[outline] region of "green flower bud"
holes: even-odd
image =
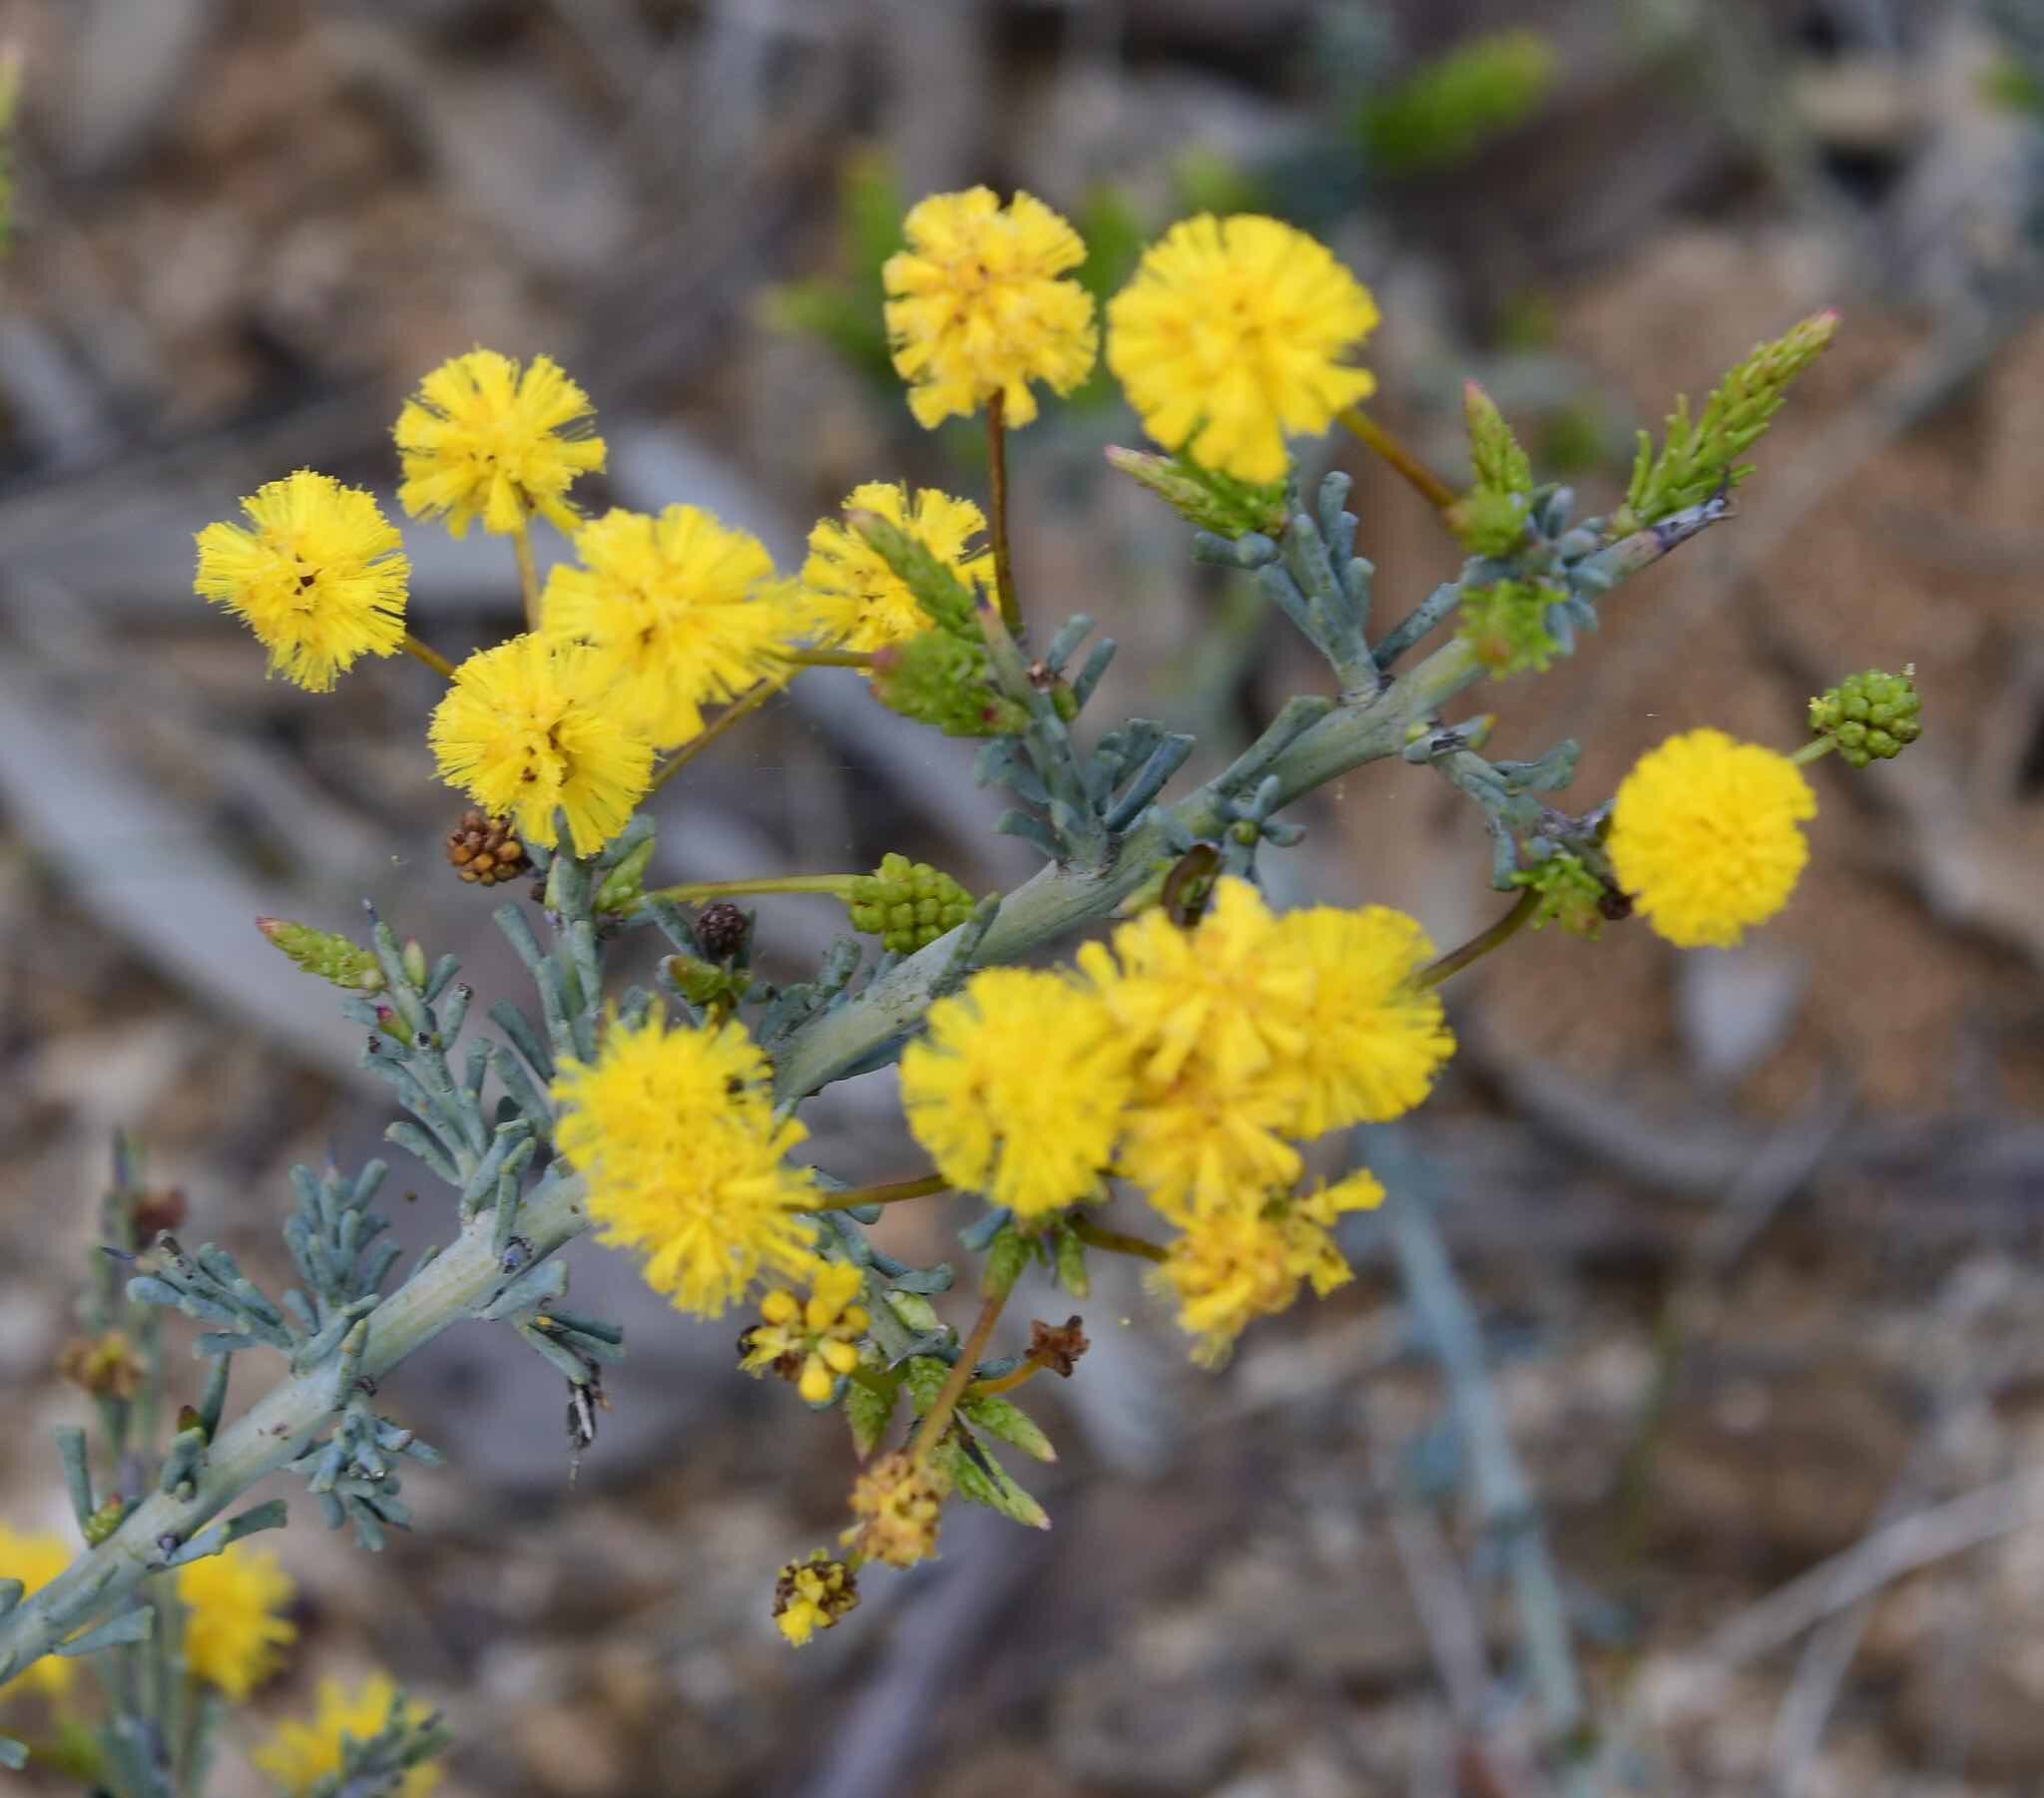
[[[1855,767],[1864,767],[1873,759],[1890,759],[1920,735],[1920,696],[1915,688],[1912,666],[1897,674],[1874,669],[1853,674],[1809,701],[1809,725],[1814,736],[1831,738],[1841,759]]]
[[[401,964],[404,974],[414,989],[422,992],[426,987],[429,976],[429,967],[424,950],[415,937],[404,942],[401,953]]]
[[[1110,445],[1104,452],[1107,462],[1156,494],[1191,524],[1231,540],[1256,532],[1274,538],[1281,535],[1287,524],[1284,483],[1252,484],[1203,467],[1183,455],[1167,457]]]
[[[1514,875],[1514,884],[1538,893],[1538,904],[1530,923],[1536,931],[1553,921],[1572,934],[1596,941],[1616,899],[1615,891],[1577,856],[1559,852]]]
[[[947,734],[971,737],[1018,733],[1029,721],[1025,709],[996,689],[984,647],[934,628],[902,644],[877,651],[871,671],[870,690],[881,702],[905,716],[935,726]]]
[[[1558,592],[1537,583],[1507,579],[1489,587],[1465,588],[1461,599],[1459,635],[1495,679],[1523,672],[1545,672],[1560,649],[1546,622],[1548,608],[1562,597]]]
[[[594,909],[599,912],[618,912],[630,909],[643,894],[643,879],[656,845],[656,838],[649,834],[607,872],[597,892]]]
[[[300,969],[348,990],[370,992],[381,990],[386,982],[374,954],[343,936],[279,918],[256,918],[256,927]]]
[[[908,955],[965,922],[974,907],[971,897],[957,881],[926,863],[911,863],[905,855],[889,852],[872,874],[853,877],[848,884],[845,901],[852,928],[881,938],[884,948]]]
[[[676,954],[665,959],[664,967],[673,983],[691,1003],[701,1008],[723,1001],[736,1001],[744,997],[752,982],[751,972],[691,956]]]

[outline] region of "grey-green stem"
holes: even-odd
[[[0,1620],[0,1684],[85,1624],[104,1614],[258,1480],[287,1464],[338,1411],[334,1362],[329,1360],[300,1376],[285,1378],[212,1444],[204,1475],[189,1500],[155,1492],[134,1511],[115,1534]],[[532,1252],[507,1274],[485,1214],[371,1313],[359,1375],[372,1381],[456,1322],[475,1316],[504,1286],[589,1226],[581,1179],[572,1177],[537,1191],[519,1210],[518,1229]]]

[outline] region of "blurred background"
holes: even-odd
[[[1459,479],[1461,380],[1483,379],[1550,476],[1602,511],[1622,492],[1634,432],[1803,314],[1834,303],[1844,326],[1762,448],[1738,518],[1623,590],[1575,660],[1486,691],[1504,756],[1584,740],[1572,804],[1594,804],[1646,745],[1704,721],[1787,747],[1809,694],[1853,669],[1916,663],[1929,729],[1907,757],[1862,774],[1820,762],[1814,863],[1790,911],[1738,952],[1677,955],[1641,927],[1524,937],[1453,989],[1462,1054],[1383,1164],[1429,1201],[1473,1296],[1504,1422],[1543,1510],[1597,1741],[1629,1789],[1664,1793],[2018,1794],[2043,1783],[2044,1408],[2044,525],[2040,8],[1919,0],[0,0],[24,73],[0,350],[0,1518],[68,1528],[48,1428],[86,1410],[55,1373],[119,1127],[209,1236],[272,1275],[288,1164],[377,1153],[385,1100],[355,1065],[357,1031],[250,927],[258,912],[349,930],[361,898],[497,992],[514,964],[440,848],[460,810],[421,742],[433,678],[406,660],[364,665],[326,697],[265,679],[256,646],[191,595],[191,533],[300,464],[390,491],[389,421],[421,371],[475,344],[557,356],[593,393],[612,463],[591,503],[697,502],[759,532],[790,570],[810,521],[872,477],[983,491],[974,433],[918,432],[885,365],[876,275],[908,199],[977,181],[1032,190],[1076,220],[1105,293],[1164,225],[1197,209],[1271,211],[1322,235],[1376,292],[1381,413]],[[274,1543],[300,1584],[300,1651],[256,1714],[302,1708],[317,1674],[386,1665],[453,1719],[452,1793],[545,1798],[665,1792],[827,1798],[1530,1793],[1524,1640],[1496,1577],[1513,1519],[1477,1516],[1441,1391],[1376,1228],[1362,1225],[1352,1287],[1254,1331],[1218,1377],[1190,1369],[1168,1315],[1112,1273],[1081,1310],[1096,1347],[1068,1386],[1030,1388],[1064,1458],[1029,1477],[1057,1522],[1047,1536],[959,1514],[938,1567],[869,1580],[860,1612],[797,1656],[767,1618],[774,1569],[836,1530],[853,1462],[841,1428],[733,1373],[732,1332],[668,1313],[618,1256],[573,1252],[577,1307],[625,1317],[633,1345],[600,1440],[569,1492],[558,1376],[494,1333],[455,1331],[385,1386],[384,1402],[452,1458],[408,1485],[422,1528],[375,1561],[305,1518]],[[1189,563],[1185,527],[1099,460],[1140,433],[1105,378],[1015,438],[1017,573],[1027,612],[1090,611],[1125,648],[1098,713],[1141,711],[1202,735],[1188,781],[1223,764],[1289,694],[1325,680],[1245,580]],[[899,848],[989,891],[1031,871],[959,743],[924,735],[820,670],[662,795],[659,879],[865,868]],[[1300,807],[1307,845],[1265,862],[1278,897],[1393,903],[1454,943],[1497,912],[1476,811],[1425,770],[1377,764]],[[516,627],[505,544],[409,528],[415,629],[453,657]],[[1327,443],[1306,464],[1348,468],[1386,620],[1459,565],[1427,507],[1353,445]],[[810,1107],[819,1160],[850,1179],[914,1168],[883,1073]],[[841,924],[826,900],[763,901],[763,958],[801,971]],[[408,1240],[446,1231],[441,1189],[397,1156]],[[955,1217],[922,1205],[886,1224],[899,1253],[939,1259]],[[216,1790],[261,1790],[231,1746]]]

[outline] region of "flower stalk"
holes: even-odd
[[[1358,407],[1348,407],[1337,414],[1338,421],[1354,436],[1382,459],[1437,510],[1444,513],[1457,504],[1460,496],[1430,468],[1398,436]]]
[[[990,492],[988,533],[995,571],[997,595],[1002,620],[1011,635],[1020,636],[1023,626],[1012,575],[1008,521],[1008,484],[1006,446],[1005,394],[997,388],[986,402]]]
[[[444,678],[452,679],[455,674],[455,667],[449,660],[423,642],[416,636],[407,632],[404,637],[402,647],[410,655]]]

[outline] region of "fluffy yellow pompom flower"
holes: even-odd
[[[602,669],[588,650],[528,634],[475,654],[460,666],[429,721],[428,738],[443,779],[464,791],[492,817],[511,816],[524,839],[552,847],[560,840],[555,811],[565,811],[575,855],[591,855],[624,827],[652,779],[653,745],[621,719]]]
[[[882,557],[837,519],[824,519],[813,527],[801,576],[804,617],[823,641],[858,651],[874,651],[905,642],[929,629],[932,621]],[[970,547],[986,526],[979,506],[932,489],[918,489],[911,502],[903,484],[873,482],[860,485],[843,502],[845,511],[868,511],[907,531],[967,585],[992,589],[994,578],[992,555]]]
[[[1735,946],[1746,928],[1768,920],[1788,902],[1808,856],[1801,824],[1816,812],[1815,796],[1798,768],[1785,755],[1707,727],[1672,737],[1640,758],[1618,787],[1606,847],[1617,879],[1658,934],[1680,947]]]
[[[402,647],[409,567],[398,532],[384,517],[372,495],[310,470],[299,470],[241,501],[250,528],[219,521],[197,534],[196,593],[242,618],[268,652],[268,668],[311,691],[331,690],[336,676],[363,654],[389,656]]]
[[[490,534],[513,535],[537,512],[566,533],[575,530],[579,515],[565,496],[578,475],[603,469],[607,446],[589,428],[595,412],[587,395],[549,356],[537,356],[522,372],[518,360],[480,347],[432,369],[402,409],[394,427],[403,478],[397,497],[407,513],[415,518],[444,518],[453,537],[461,538],[476,518]]]
[[[1279,1139],[1293,1108],[1276,1092],[1275,1071],[1293,1066],[1304,1051],[1311,976],[1303,964],[1283,953],[1278,922],[1251,882],[1230,876],[1218,881],[1211,905],[1196,927],[1184,930],[1156,907],[1114,931],[1111,948],[1089,943],[1079,951],[1078,963],[1128,1036],[1136,1059],[1137,1086],[1119,1165],[1168,1217],[1189,1205],[1204,1206],[1257,1197],[1270,1186],[1296,1177],[1297,1154]]]
[[[857,1343],[871,1321],[864,1307],[854,1302],[863,1290],[863,1271],[844,1261],[826,1261],[817,1267],[806,1303],[783,1287],[767,1291],[760,1307],[763,1321],[741,1337],[743,1371],[758,1374],[770,1368],[796,1383],[801,1399],[813,1405],[827,1400],[838,1377],[848,1374],[858,1361]]]
[[[177,1594],[189,1612],[182,1643],[191,1671],[235,1700],[243,1699],[280,1664],[281,1648],[296,1638],[296,1627],[281,1614],[294,1597],[295,1587],[273,1554],[233,1544],[224,1553],[189,1564],[177,1572]]]
[[[1129,1039],[1099,996],[1052,972],[996,967],[974,975],[960,993],[929,1008],[927,1036],[910,1044],[901,1057],[901,1095],[909,1127],[946,1179],[1030,1220],[1072,1203],[1095,1189],[1112,1153],[1132,1088]]]
[[[1433,946],[1417,921],[1393,909],[1315,907],[1288,912],[1279,921],[1277,953],[1306,970],[1308,978],[1304,1036],[1296,1057],[1274,1074],[1278,1100],[1288,1108],[1285,1133],[1305,1140],[1362,1122],[1388,1122],[1420,1104],[1454,1047],[1438,993],[1418,987],[1413,977],[1433,956]]]
[[[646,1279],[681,1309],[714,1318],[739,1300],[764,1269],[801,1280],[814,1268],[815,1225],[795,1209],[817,1199],[808,1169],[788,1166],[783,1157],[807,1135],[797,1121],[774,1122],[768,1061],[739,1024],[671,1028],[657,1008],[636,1029],[613,1024],[594,1063],[562,1062],[552,1092],[564,1109],[555,1136],[562,1155],[589,1180],[589,1207],[604,1241],[643,1252]]]
[[[614,682],[628,722],[642,728],[656,746],[667,747],[698,735],[704,727],[702,704],[730,699],[775,667],[768,654],[792,636],[795,620],[788,586],[774,584],[771,559],[758,539],[691,505],[673,505],[656,517],[619,509],[582,527],[573,543],[582,566],[557,565],[550,571],[542,613],[545,632],[588,645],[600,677]]]
[[[910,210],[903,226],[908,246],[884,263],[885,321],[896,370],[909,385],[909,404],[918,423],[931,429],[949,415],[971,415],[1001,393],[1007,425],[1024,425],[1036,417],[1037,402],[1029,383],[1041,379],[1061,396],[1083,383],[1094,365],[1098,341],[1092,296],[1074,279],[1060,278],[1083,263],[1086,247],[1067,220],[1033,197],[1019,191],[1005,210],[988,188],[976,187],[964,192],[930,196]]]
[[[1377,323],[1379,314],[1370,293],[1315,239],[1273,219],[1246,214],[1223,219],[1203,215],[1178,224],[1144,254],[1130,283],[1109,302],[1107,361],[1152,438],[1208,467],[1256,484],[1281,481],[1289,465],[1283,435],[1322,432],[1336,412],[1373,392],[1374,377],[1342,360]]]
[[[1303,1195],[1276,1198],[1261,1206],[1228,1207],[1198,1218],[1170,1245],[1168,1257],[1157,1269],[1157,1283],[1177,1297],[1181,1327],[1201,1339],[1194,1356],[1210,1366],[1224,1359],[1242,1330],[1256,1317],[1283,1311],[1292,1302],[1302,1279],[1321,1297],[1353,1277],[1330,1232],[1340,1213],[1376,1207],[1384,1196],[1380,1183],[1366,1170],[1358,1170],[1337,1183]]]
[[[368,1676],[351,1692],[336,1679],[324,1679],[319,1683],[316,1710],[310,1722],[286,1721],[251,1757],[256,1768],[274,1781],[289,1798],[302,1798],[322,1781],[341,1771],[344,1736],[358,1742],[373,1739],[388,1726],[397,1691],[389,1676],[379,1673]],[[428,1762],[409,1769],[396,1789],[397,1798],[425,1798],[440,1782],[439,1769]],[[406,1701],[402,1716],[408,1724],[422,1722],[430,1714],[426,1706]]]
[[[74,1557],[64,1539],[51,1532],[20,1533],[0,1523],[0,1579],[19,1580],[30,1596],[63,1573]],[[67,1690],[77,1663],[50,1653],[35,1662],[17,1679],[0,1686],[0,1691],[33,1689],[53,1698]]]

